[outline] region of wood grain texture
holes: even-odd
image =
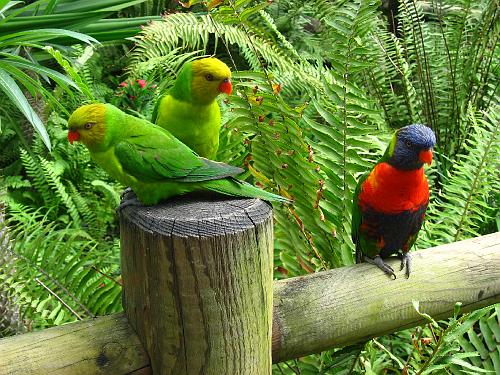
[[[417,314],[412,305],[413,300],[420,301],[420,310],[440,320],[452,316],[455,303],[461,301],[463,312],[500,302],[500,232],[490,235],[424,250],[413,252],[413,271],[409,279],[405,278],[403,272],[396,272],[398,279],[392,280],[371,264],[361,264],[275,282],[274,289],[273,342],[273,363],[278,362],[336,347],[341,347],[382,335],[423,324],[424,320]],[[399,259],[388,260],[394,269],[399,269]]]
[[[271,374],[272,284],[272,258],[273,244],[271,207],[265,202],[255,199],[241,199],[212,195],[180,197],[155,207],[129,207],[123,211],[120,220],[125,309],[131,324],[136,330],[151,358],[151,365],[155,374],[237,374],[260,375]]]
[[[0,340],[0,375],[6,375],[100,375],[151,374],[148,355],[144,350],[140,341],[129,324],[124,314],[113,315],[65,325],[31,333],[14,336]]]

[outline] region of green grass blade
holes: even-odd
[[[60,37],[68,37],[79,40],[85,43],[90,44],[94,43],[99,44],[97,40],[87,35],[77,32],[69,30],[59,29],[55,29],[45,28],[47,29],[28,30],[2,36],[0,36],[0,44],[13,44],[20,45],[24,42],[28,42],[33,43],[39,41],[44,41]]]
[[[49,150],[51,150],[51,145],[50,140],[44,125],[25,97],[17,84],[5,70],[0,69],[0,87],[9,98],[30,122],[35,128],[40,135],[43,141]]]
[[[41,65],[32,63],[27,60],[23,61],[19,61],[7,60],[8,63],[17,67],[33,71],[38,73],[43,74],[51,78],[60,85],[64,85],[71,86],[79,90],[79,87],[71,79],[64,75],[54,70]]]

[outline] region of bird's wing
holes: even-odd
[[[406,242],[405,247],[402,251],[409,251],[412,247],[416,240],[419,232],[424,221],[425,215],[429,202],[427,201],[426,203],[420,206],[418,210],[414,214],[414,219],[410,223],[410,234]]]
[[[361,249],[359,234],[362,218],[361,210],[358,203],[359,201],[359,196],[361,191],[361,187],[363,183],[367,178],[370,172],[367,172],[361,176],[356,187],[353,199],[352,213],[351,220],[351,237],[356,249],[356,262],[358,263],[362,261],[363,255]]]
[[[114,150],[115,154],[121,164],[124,171],[140,180],[145,182],[160,181],[167,179],[174,179],[184,182],[196,182],[224,178],[230,176],[236,176],[244,171],[240,168],[198,157],[192,150],[174,137],[167,131],[155,125],[145,122],[144,126],[138,127],[127,137],[116,143]]]

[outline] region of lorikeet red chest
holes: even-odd
[[[363,253],[369,256],[379,255],[382,257],[386,257],[400,250],[407,252],[413,243],[422,224],[424,216],[429,200],[429,191],[427,179],[422,168],[414,170],[399,170],[384,162],[376,165],[372,171],[361,185],[361,189],[358,199],[358,203],[361,213],[361,222],[359,234],[364,244]]]
[[[362,189],[359,198],[359,203],[362,208],[367,205],[380,212],[386,214],[396,214],[405,211],[415,211],[423,204],[427,204],[429,199],[429,189],[427,179],[422,168],[408,171],[398,169],[385,162],[376,165],[362,185]]]

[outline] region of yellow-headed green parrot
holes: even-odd
[[[192,61],[184,64],[173,86],[166,95],[160,97],[155,106],[151,121],[166,129],[197,153],[199,156],[215,160],[219,144],[219,133],[221,125],[221,114],[216,98],[220,93],[232,94],[231,72],[228,66],[217,58],[211,57]]]
[[[198,190],[208,190],[232,196],[259,198],[270,201],[289,202],[286,198],[265,191],[232,177],[241,173],[243,169],[199,157],[195,153],[166,130],[145,120],[127,114],[110,104],[98,104],[83,105],[73,112],[68,121],[68,139],[71,144],[75,141],[80,141],[87,147],[93,160],[111,176],[126,186],[130,186],[142,204],[153,205],[174,196]]]
[[[358,183],[354,196],[352,215],[352,239],[356,247],[357,262],[366,261],[376,265],[391,277],[396,278],[394,271],[383,259],[398,252],[401,259],[401,270],[406,264],[406,278],[411,274],[411,257],[409,251],[416,239],[422,224],[429,201],[429,187],[423,168],[424,163],[431,164],[432,160],[432,150],[436,143],[435,135],[429,127],[421,124],[414,124],[399,129],[394,135],[384,155],[370,172],[363,175]]]

